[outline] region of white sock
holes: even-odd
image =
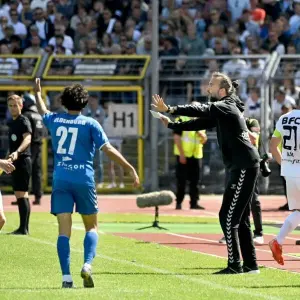
[[[86,263],[85,262],[83,267],[86,267],[90,269],[91,271],[92,267],[90,264]]]
[[[62,281],[65,282],[73,282],[72,277],[71,275],[63,275],[63,277]]]
[[[276,238],[279,244],[283,244],[284,240],[290,232],[291,232],[299,225],[300,221],[300,212],[298,211],[294,211],[287,217],[283,225],[282,226],[278,235],[277,238]]]

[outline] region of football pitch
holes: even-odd
[[[217,217],[174,215],[174,209],[171,214],[163,214],[160,219],[161,225],[169,229],[161,231],[153,228],[142,230],[137,229],[151,224],[153,218],[151,214],[128,213],[103,213],[99,215],[99,239],[98,252],[93,264],[94,289],[83,289],[80,273],[83,262],[83,244],[84,232],[80,216],[74,215],[73,230],[71,241],[71,270],[76,289],[61,289],[61,277],[58,259],[56,253],[57,226],[56,219],[46,212],[33,212],[31,218],[30,236],[15,236],[4,234],[15,229],[18,224],[18,214],[14,212],[7,212],[7,223],[0,237],[1,252],[0,299],[144,299],[214,299],[218,300],[233,299],[300,299],[300,293],[300,261],[297,257],[300,247],[295,245],[294,241],[299,235],[290,236],[287,247],[286,264],[291,270],[278,269],[266,245],[257,248],[261,274],[257,275],[214,275],[213,273],[226,266],[226,246],[218,244],[218,239],[222,236]],[[266,243],[278,232],[278,227],[271,222],[264,226]]]

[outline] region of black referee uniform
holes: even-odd
[[[27,147],[24,151],[18,154],[18,159],[14,161],[15,171],[11,173],[12,179],[12,185],[14,192],[28,192],[29,186],[29,182],[31,174],[31,158],[30,147]],[[21,115],[14,120],[9,121],[8,125],[9,129],[9,149],[10,153],[17,151],[21,144],[23,140],[23,134],[28,133],[32,134],[32,129],[29,120],[25,116]],[[27,234],[29,230],[30,204],[28,198],[20,198],[16,200],[19,209],[20,221],[20,226],[16,233]]]
[[[224,194],[221,208],[219,214],[220,223],[226,240],[228,253],[228,268],[223,270],[218,274],[231,274],[245,272],[250,272],[258,269],[250,224],[250,209],[251,201],[258,175],[260,158],[257,150],[251,143],[249,138],[246,124],[242,113],[244,110],[244,103],[234,94],[230,96],[226,96],[214,103],[194,105],[187,105],[172,107],[170,112],[175,115],[180,115],[199,118],[187,122],[179,123],[174,123],[170,122],[168,126],[170,129],[187,131],[201,130],[216,127],[217,131],[218,143],[222,153],[224,163],[229,172],[229,177]],[[239,248],[239,244],[244,263],[243,268],[241,266]]]

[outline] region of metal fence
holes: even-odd
[[[278,61],[277,54],[272,55],[228,56],[219,56],[197,57],[190,56],[168,57],[161,57],[159,65],[160,65],[159,89],[161,96],[165,99],[167,104],[173,105],[186,104],[195,101],[204,103],[207,101],[206,92],[209,80],[213,72],[223,72],[229,75],[231,79],[238,79],[240,83],[240,87],[238,91],[239,96],[246,104],[245,116],[254,117],[260,120],[262,140],[265,147],[264,151],[268,151],[268,139],[273,128],[270,121],[271,115],[271,93],[270,84],[271,74]],[[215,130],[208,130],[208,141],[204,148],[204,156],[202,162],[202,193],[216,193],[224,191],[225,171],[217,141]],[[169,179],[175,177],[175,159],[173,153],[173,137],[171,131],[165,129],[161,126],[159,129],[159,167],[160,185],[165,187],[167,182],[175,182]],[[261,179],[261,191],[266,193],[271,186],[268,178]],[[248,107],[256,95],[257,105],[260,108],[253,111]]]
[[[6,99],[9,93],[16,92],[21,94],[31,90],[33,77],[42,77],[49,106],[53,111],[59,109],[59,91],[65,86],[75,82],[80,82],[95,92],[104,106],[111,102],[130,105],[138,103],[141,129],[135,135],[124,137],[124,154],[138,167],[142,162],[144,177],[143,184],[146,190],[151,190],[152,183],[159,179],[159,186],[166,188],[175,188],[175,161],[173,153],[173,139],[171,131],[165,129],[158,122],[158,140],[156,144],[151,143],[157,131],[152,131],[155,120],[149,116],[151,97],[151,87],[159,81],[159,94],[171,105],[189,103],[193,101],[206,102],[206,89],[211,74],[215,71],[225,72],[233,79],[240,79],[239,95],[245,103],[255,94],[259,100],[258,110],[244,112],[258,119],[261,124],[263,142],[268,152],[268,141],[276,119],[275,100],[280,91],[294,98],[299,105],[298,94],[300,90],[300,72],[298,67],[300,56],[279,56],[275,53],[270,55],[193,57],[194,56],[161,57],[157,66],[152,66],[148,68],[150,58],[146,56],[116,57],[73,57],[72,71],[59,76],[52,71],[70,61],[71,57],[37,57],[25,58],[30,61],[31,67],[27,73],[20,72],[13,74],[1,74],[0,79],[0,153],[2,158],[5,154],[8,147],[6,120]],[[204,154],[202,172],[202,193],[218,193],[224,190],[225,172],[216,137],[216,132],[212,130],[207,132],[208,136],[208,141],[204,148]],[[269,179],[261,181],[262,192],[282,193],[277,164],[271,163],[273,172]],[[8,177],[2,175],[0,179],[0,185],[5,185],[9,183]],[[159,69],[159,76],[151,77],[156,67]],[[138,87],[137,91],[126,91],[134,86]],[[127,73],[120,74],[120,69],[127,69]],[[74,63],[75,59],[80,62],[79,67]],[[93,62],[102,68],[96,67],[92,68]],[[138,92],[143,97],[138,102]],[[53,169],[49,163],[48,174]],[[157,166],[152,161],[158,161]],[[51,183],[51,175],[48,182]]]

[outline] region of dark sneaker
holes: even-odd
[[[81,276],[83,279],[83,284],[85,288],[94,288],[94,283],[93,281],[91,269],[88,267],[84,266],[81,271]]]
[[[27,230],[24,230],[18,229],[10,233],[12,235],[28,235],[29,234]]]
[[[243,269],[241,268],[234,268],[228,267],[224,269],[214,273],[212,274],[219,275],[230,275],[239,274],[243,273]]]
[[[206,209],[204,207],[197,204],[195,205],[190,206],[190,209],[204,210]]]
[[[289,211],[289,207],[287,202],[285,205],[284,203],[284,205],[279,207],[278,210],[283,211]]]
[[[74,288],[73,282],[69,282],[65,281],[62,283],[62,288]]]
[[[179,203],[177,203],[176,206],[175,210],[176,209],[177,210],[181,210],[182,209],[182,205]]]

